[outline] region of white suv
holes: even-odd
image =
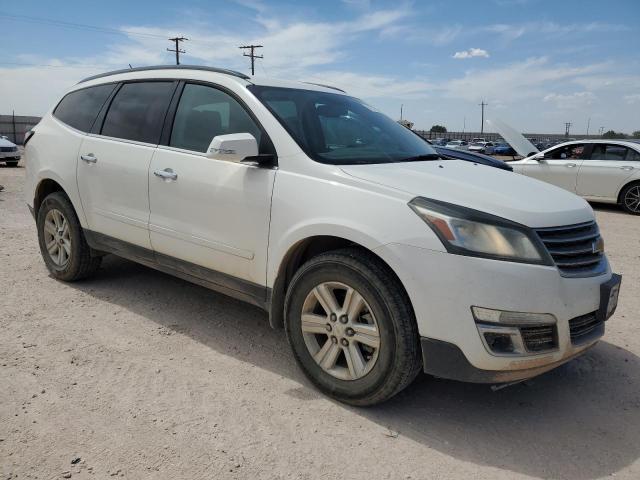
[[[26,144],[27,202],[35,217],[42,256],[53,277],[69,282],[94,274],[104,254],[113,253],[247,301],[268,310],[271,325],[285,331],[295,357],[306,374],[323,391],[348,404],[369,405],[384,401],[407,386],[421,370],[436,376],[474,382],[499,383],[516,381],[540,374],[582,354],[604,334],[604,322],[615,310],[621,277],[611,272],[591,207],[584,200],[562,189],[512,173],[463,161],[441,159],[427,142],[371,107],[337,89],[318,85],[257,80],[236,72],[204,67],[154,67],[114,72],[87,79],[72,88],[32,131]]]

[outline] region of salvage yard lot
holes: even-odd
[[[421,376],[415,384],[384,405],[366,409],[349,408],[320,395],[297,369],[282,332],[270,330],[265,312],[197,286],[115,257],[108,257],[95,279],[67,285],[49,277],[38,250],[35,228],[22,196],[24,169],[0,168],[0,250],[0,478],[169,478],[173,479],[226,478],[359,478],[368,479],[475,478],[498,479],[529,478],[591,479],[605,477],[640,479],[640,220],[609,206],[595,206],[613,270],[624,275],[619,306],[603,340],[588,354],[544,376],[493,393],[487,386],[462,384]]]

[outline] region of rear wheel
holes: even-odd
[[[46,197],[39,208],[37,219],[38,236],[41,253],[48,270],[55,278],[66,281],[75,281],[92,275],[98,268],[101,262],[101,257],[91,255],[91,250],[85,239],[80,223],[69,199],[62,192],[54,192]]]
[[[640,215],[640,183],[635,183],[626,186],[621,193],[621,204],[624,210],[629,213],[636,215]]]
[[[410,384],[420,370],[419,340],[416,323],[408,297],[389,268],[373,255],[356,249],[345,249],[320,255],[306,262],[296,273],[289,287],[286,300],[285,325],[288,338],[296,359],[304,372],[315,385],[329,395],[349,404],[364,406],[383,402]]]

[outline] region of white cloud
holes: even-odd
[[[640,93],[636,93],[638,94],[632,94],[624,96],[624,99],[628,102],[626,103],[631,104],[640,103]]]
[[[550,64],[546,56],[513,63],[500,67],[482,70],[469,70],[463,76],[443,83],[442,88],[446,96],[475,102],[481,98],[490,99],[499,99],[504,102],[513,102],[528,98],[541,98],[560,82],[573,82],[577,79],[605,70],[608,64],[597,64],[577,66],[557,65]]]
[[[458,59],[465,59],[475,57],[481,57],[488,58],[489,54],[486,50],[478,48],[470,48],[469,50],[456,52],[453,56],[453,58]]]
[[[559,109],[578,109],[592,104],[596,98],[593,92],[583,91],[569,94],[565,94],[549,93],[543,97],[543,101],[553,103]]]

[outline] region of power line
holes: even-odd
[[[38,17],[34,17],[21,15],[15,15],[0,13],[0,17],[30,23],[36,23],[61,27],[97,31],[104,33],[152,38],[164,39],[165,35],[129,31],[93,25],[70,22],[56,20]]]
[[[186,53],[186,51],[179,48],[179,43],[183,41],[188,40],[188,38],[184,37],[173,37],[175,38],[170,38],[167,40],[174,42],[175,42],[175,49],[171,49],[167,48],[167,51],[174,52],[175,52],[176,58],[176,65],[180,65],[179,56],[180,53]]]
[[[251,45],[240,46],[239,48],[244,50],[249,49],[250,53],[248,54],[243,52],[243,56],[250,57],[251,59],[251,74],[253,77],[254,73],[255,60],[256,58],[261,59],[264,57],[261,55],[257,55],[254,53],[256,48],[263,48],[263,46],[261,45],[255,45],[251,44]]]
[[[485,100],[482,100],[481,104],[477,104],[480,106],[481,106],[481,129],[480,133],[483,134],[484,124],[484,107],[489,105],[483,101]]]
[[[565,122],[565,137],[569,137],[570,128],[572,125],[572,123],[570,122]]]

